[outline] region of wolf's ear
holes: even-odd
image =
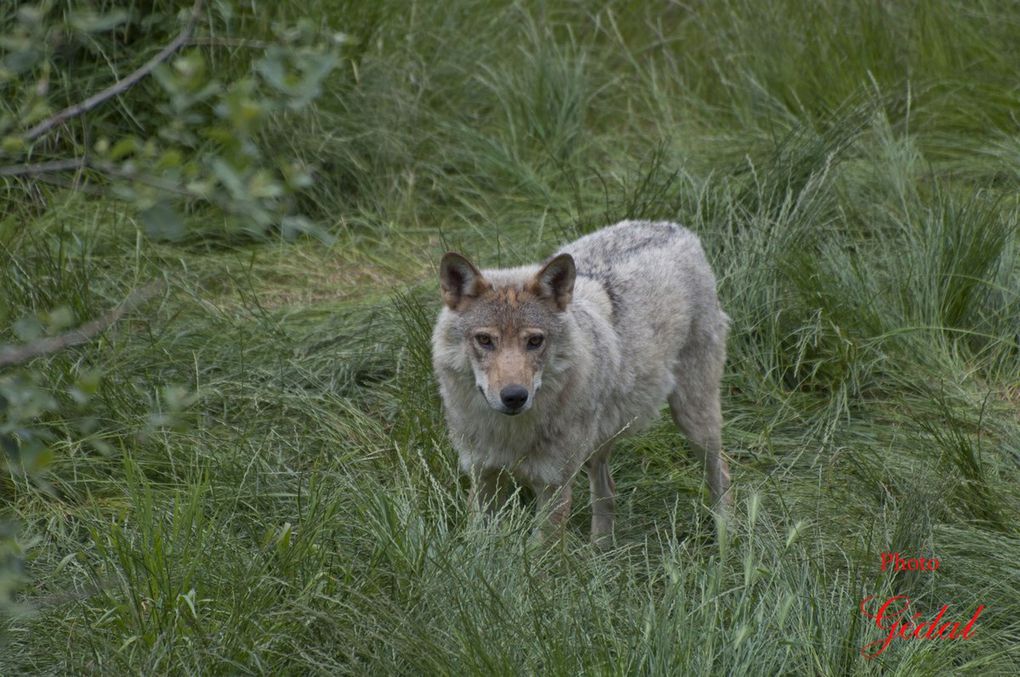
[[[443,299],[445,304],[451,309],[457,309],[464,298],[475,298],[491,287],[474,265],[463,256],[453,252],[449,252],[442,257],[439,273]]]
[[[531,284],[531,288],[538,297],[554,301],[559,310],[565,310],[571,300],[576,276],[576,268],[573,258],[568,254],[560,254],[547,263],[536,275]]]

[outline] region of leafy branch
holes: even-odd
[[[47,133],[55,127],[72,118],[77,117],[92,110],[111,98],[122,94],[140,82],[185,45],[189,42],[200,17],[204,0],[196,0],[184,29],[176,38],[142,66],[121,80],[81,102],[66,108],[37,124],[24,133],[23,138],[27,141],[31,141]]]
[[[214,33],[221,28],[228,33],[233,9],[223,0],[212,10],[204,0],[194,0],[183,27],[154,55],[128,75],[79,102],[50,115],[51,81],[74,85],[81,77],[91,79],[87,58],[72,64],[59,54],[84,33],[90,42],[103,39],[98,35],[123,25],[123,33],[159,25],[149,17],[114,9],[103,15],[70,20],[70,29],[45,4],[8,15],[8,25],[0,27],[0,43],[11,48],[0,59],[0,165],[0,180],[61,185],[71,190],[114,197],[132,206],[149,237],[176,241],[198,225],[184,218],[194,205],[207,205],[227,218],[220,222],[229,229],[257,237],[278,231],[286,237],[305,233],[329,243],[333,239],[298,212],[298,195],[312,184],[313,171],[303,161],[269,149],[276,120],[304,110],[321,95],[323,81],[335,71],[346,37],[304,21],[295,26],[273,25],[275,39],[236,39]],[[250,48],[224,68],[209,69],[204,51],[230,45]],[[88,142],[75,134],[46,136],[80,117]],[[127,115],[89,115],[111,100],[120,100]],[[81,179],[68,184],[53,176],[68,172],[78,172]],[[129,44],[112,36],[104,41],[112,52]],[[147,80],[160,88],[140,87],[141,95],[132,90]],[[211,35],[198,34],[207,22]],[[60,78],[51,78],[52,71],[63,68]]]

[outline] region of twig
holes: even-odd
[[[34,175],[72,170],[84,169],[88,166],[88,162],[86,158],[71,158],[69,159],[57,160],[32,164],[13,165],[0,167],[0,176],[13,176]]]
[[[0,346],[0,368],[22,364],[38,357],[52,354],[70,347],[81,345],[88,342],[103,332],[119,320],[126,314],[165,288],[165,283],[160,279],[132,292],[125,300],[99,317],[63,334],[38,340],[18,346]]]
[[[110,194],[96,185],[92,185],[82,179],[81,175],[76,175],[73,180],[69,180],[62,178],[58,175],[43,174],[33,177],[34,181],[71,190],[87,195],[99,197],[106,197]]]
[[[231,48],[243,48],[259,50],[264,50],[270,48],[274,43],[266,41],[243,38],[235,38],[220,36],[194,36],[189,41],[189,45]]]
[[[143,185],[180,197],[204,200],[229,213],[237,212],[228,201],[216,194],[201,194],[177,183],[159,177],[133,171],[126,171],[114,163],[82,157],[73,159],[58,160],[26,165],[12,165],[0,167],[0,177],[9,176],[38,176],[41,181],[45,174],[62,172],[62,171],[90,169],[113,178],[135,181]]]
[[[108,100],[125,92],[151,73],[155,68],[165,61],[189,41],[200,16],[204,0],[196,0],[187,23],[179,35],[156,55],[137,70],[100,92],[77,104],[73,105],[42,121],[27,131],[22,137],[29,142],[43,135],[67,120],[88,112]]]

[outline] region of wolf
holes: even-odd
[[[720,383],[724,367],[729,319],[718,303],[715,278],[696,234],[672,222],[625,221],[594,232],[564,246],[543,264],[504,269],[481,270],[459,253],[445,253],[438,269],[443,304],[432,337],[433,361],[451,441],[458,453],[461,470],[471,477],[470,504],[474,512],[495,514],[508,498],[515,482],[532,488],[546,517],[543,529],[561,527],[570,513],[572,482],[583,467],[589,478],[592,506],[591,539],[599,546],[612,542],[616,489],[608,463],[616,439],[639,432],[656,420],[665,401],[704,470],[713,505],[721,509],[729,503],[730,473],[721,448]]]

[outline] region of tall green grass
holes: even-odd
[[[1020,602],[1015,573],[1020,556],[1020,246],[1017,199],[1020,14],[1011,2],[701,2],[594,9],[566,2],[354,3],[277,3],[282,16],[304,15],[361,39],[361,51],[311,114],[278,120],[264,143],[287,145],[318,168],[305,208],[339,238],[336,245],[196,241],[177,246],[146,242],[114,204],[51,190],[0,225],[0,291],[12,319],[66,305],[81,321],[100,313],[146,279],[166,277],[170,290],[94,343],[47,359],[47,387],[60,394],[86,369],[105,374],[88,412],[65,411],[44,421],[56,434],[50,493],[18,478],[0,478],[0,520],[15,520],[27,550],[26,615],[0,621],[0,673],[498,674],[1015,674],[1020,666]],[[724,387],[725,443],[738,496],[731,521],[719,530],[705,509],[699,471],[667,417],[649,433],[621,443],[613,463],[620,494],[617,546],[604,554],[587,545],[587,490],[581,482],[565,540],[545,549],[531,542],[532,506],[524,496],[491,525],[472,525],[430,370],[429,337],[438,302],[433,263],[446,248],[459,248],[489,266],[541,259],[560,242],[621,218],[675,219],[699,233],[716,270],[723,304],[733,322]],[[931,614],[947,603],[954,620],[986,605],[972,640],[898,642],[870,662],[858,650],[881,635],[857,610],[862,598],[898,594]],[[881,551],[940,558],[935,574],[880,572]]]

